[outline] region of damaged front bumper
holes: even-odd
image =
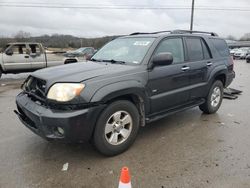
[[[41,104],[37,103],[29,98],[28,95],[23,92],[16,97],[17,110],[14,111],[18,116],[21,122],[32,131],[45,139],[50,140],[61,140],[65,142],[82,142],[87,141],[91,138],[97,118],[101,111],[105,108],[105,104],[96,105],[92,107],[90,105],[88,108],[73,110],[65,110],[51,109],[46,106],[42,106]]]

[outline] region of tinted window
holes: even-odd
[[[221,39],[210,39],[212,42],[214,46],[221,56],[229,56],[229,50],[227,45],[225,41]]]
[[[204,58],[206,59],[210,59],[211,57],[211,55],[210,54],[207,46],[203,40],[201,40],[203,49]]]
[[[172,39],[167,39],[162,42],[161,42],[156,51],[155,54],[163,53],[164,52],[168,52],[172,53],[173,57],[173,63],[177,63],[185,61],[184,60],[184,55],[183,44],[182,39],[178,38],[170,38]]]
[[[187,38],[186,40],[188,52],[188,56],[190,61],[199,61],[204,59],[203,57],[203,53],[202,46],[200,38]]]
[[[39,46],[40,45],[34,44],[29,44],[31,54],[36,54],[37,52],[37,54],[41,53]]]

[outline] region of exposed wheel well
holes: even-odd
[[[215,80],[220,80],[223,84],[224,87],[226,83],[226,78],[225,74],[221,74],[217,76],[216,75]]]
[[[127,100],[131,102],[135,105],[139,112],[140,116],[140,124],[141,126],[145,126],[145,111],[144,102],[143,98],[137,95],[133,94],[126,94],[128,95],[124,95],[113,98],[111,100],[107,101],[109,104],[115,101],[120,100]]]

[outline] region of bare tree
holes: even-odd
[[[240,39],[242,41],[250,41],[250,33],[247,33],[243,35]]]
[[[26,32],[21,30],[19,31],[15,34],[14,38],[19,39],[26,39],[31,37],[31,34],[28,32]]]
[[[229,40],[237,40],[236,37],[232,36],[233,35],[229,35],[225,38]]]

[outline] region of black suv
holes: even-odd
[[[17,111],[15,111],[22,123],[35,133],[48,140],[62,140],[68,142],[76,142],[91,141],[100,152],[106,155],[116,155],[126,150],[135,140],[139,127],[173,113],[197,106],[206,114],[216,113],[221,104],[223,96],[223,88],[228,86],[235,76],[233,69],[233,62],[226,42],[214,33],[192,31],[176,30],[151,33],[135,33],[115,39],[104,46],[92,57],[91,61],[46,69],[37,71],[30,75],[22,86],[23,91],[16,97]]]

